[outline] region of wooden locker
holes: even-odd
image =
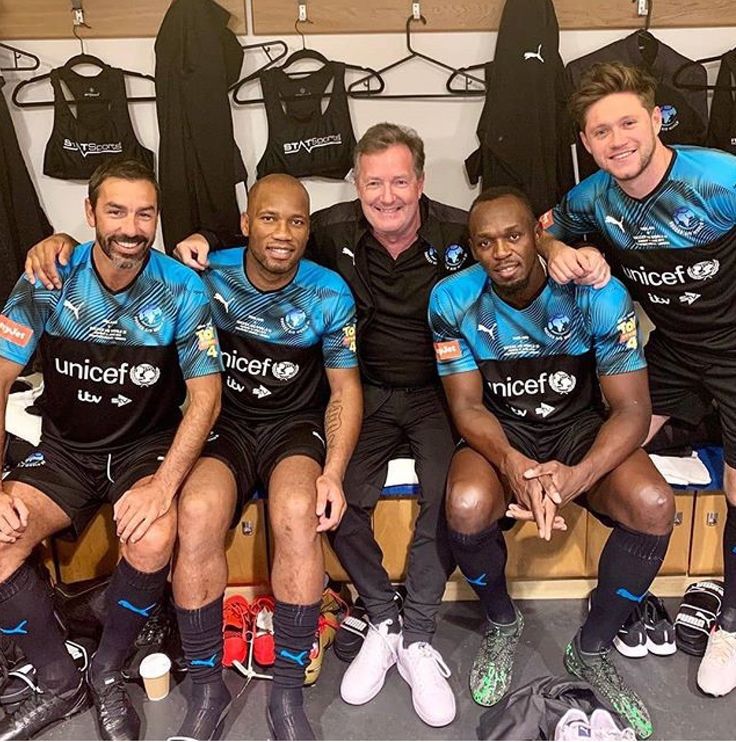
[[[112,518],[112,505],[104,505],[94,517],[79,539],[75,542],[66,541],[58,538],[54,538],[60,577],[63,582],[70,583],[111,574],[118,560],[119,544]]]
[[[722,536],[726,513],[726,501],[724,493],[698,492],[695,499],[694,519],[689,572],[693,576],[708,575],[721,575],[723,571],[722,544]]]
[[[569,529],[565,532],[554,531],[551,540],[547,542],[539,538],[537,526],[533,523],[525,523],[515,526],[506,536],[509,554],[506,571],[508,579],[542,579],[583,577],[585,573],[586,524],[587,513],[582,508],[572,505],[565,508],[562,513],[566,520]]]
[[[391,580],[403,580],[406,574],[409,549],[413,535],[415,522],[419,509],[418,501],[413,498],[392,498],[379,501],[374,511],[373,520],[374,535],[383,552],[383,564],[388,573]]]
[[[691,536],[693,524],[694,496],[692,491],[675,495],[675,517],[673,533],[665,559],[659,572],[659,576],[674,575],[684,575],[688,572]],[[593,577],[597,576],[598,561],[602,550],[611,530],[599,522],[594,516],[590,515],[588,519],[586,565],[586,576]]]
[[[269,583],[269,563],[266,532],[265,504],[263,500],[257,500],[249,503],[243,511],[241,518],[235,529],[229,533],[226,543],[226,553],[228,564],[228,585],[260,585]]]

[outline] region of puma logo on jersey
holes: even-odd
[[[273,394],[267,388],[262,385],[260,385],[252,390],[252,394],[256,396],[257,398],[262,399]]]
[[[538,59],[542,64],[545,61],[541,53],[542,48],[542,44],[540,43],[537,48],[536,52],[529,51],[524,53],[524,60],[526,61],[532,59]]]
[[[607,224],[611,224],[619,227],[620,230],[625,234],[627,234],[623,224],[623,220],[618,220],[612,216],[606,214],[604,221]]]
[[[484,332],[490,336],[491,340],[495,340],[495,333],[497,326],[495,322],[490,328],[481,323],[478,323],[477,330],[479,332]]]
[[[229,306],[231,302],[225,300],[225,299],[218,291],[213,298],[224,306],[225,312],[229,314]]]
[[[355,257],[353,251],[346,247],[345,246],[342,250],[342,254],[346,255],[347,256],[351,259],[353,266],[355,266]]]
[[[84,304],[84,302],[80,302],[76,307],[70,300],[66,299],[63,304],[64,308],[69,309],[74,315],[78,322],[80,318],[80,311]]]

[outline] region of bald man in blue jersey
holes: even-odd
[[[562,286],[548,278],[537,251],[540,231],[525,195],[508,187],[483,192],[470,211],[470,244],[478,265],[440,282],[431,294],[429,316],[434,335],[438,370],[443,381],[454,420],[464,440],[455,453],[448,478],[447,509],[452,551],[465,577],[479,596],[488,624],[469,679],[473,698],[483,706],[498,703],[510,686],[514,653],[523,628],[523,617],[508,596],[505,579],[506,547],[498,522],[503,515],[536,522],[541,538],[550,539],[554,530],[566,527],[559,511],[574,500],[613,529],[599,561],[599,579],[588,618],[564,652],[568,671],[587,680],[626,718],[642,739],[652,735],[651,719],[644,703],[623,681],[609,656],[614,636],[635,602],[643,599],[664,558],[671,533],[674,504],[672,492],[640,448],[651,420],[646,368],[632,302],[623,286],[614,279],[600,290],[573,284]]]

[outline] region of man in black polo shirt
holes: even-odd
[[[361,435],[342,484],[349,507],[331,543],[366,605],[371,625],[362,649],[346,672],[341,685],[342,699],[351,704],[365,704],[381,690],[387,671],[395,664],[412,689],[412,700],[419,717],[431,726],[445,726],[455,718],[455,700],[446,678],[450,672],[431,642],[446,581],[454,566],[446,538],[443,504],[446,475],[455,445],[436,366],[427,313],[430,291],[439,280],[472,263],[467,244],[467,212],[435,202],[424,195],[424,144],[414,130],[384,122],[370,128],[358,142],[355,154],[355,179],[359,199],[334,205],[313,215],[307,257],[341,274],[355,295],[357,311],[357,348],[364,389],[364,419]],[[382,553],[372,533],[371,516],[386,479],[388,462],[406,442],[416,463],[421,492],[407,572],[403,630],[389,577],[382,565]],[[189,267],[204,269],[210,249],[242,243],[242,235],[220,236],[204,229],[178,244],[175,254]],[[61,234],[48,239],[30,254],[26,267],[46,284],[57,281],[53,257],[72,241]]]
[[[434,351],[426,317],[429,294],[439,279],[469,265],[465,212],[437,203],[424,196],[424,144],[415,131],[385,122],[371,127],[356,145],[354,174],[359,198],[318,212],[312,217],[311,258],[341,274],[354,292],[358,317],[358,355],[364,386],[365,412],[361,434],[343,484],[349,508],[331,543],[366,605],[371,625],[363,647],[344,675],[340,692],[346,703],[365,704],[381,690],[387,672],[396,661],[402,677],[410,684],[415,709],[424,722],[435,727],[449,724],[455,716],[455,701],[446,678],[450,673],[438,652],[430,644],[435,630],[436,614],[453,564],[446,541],[443,508],[444,487],[454,441],[434,363]],[[382,564],[382,554],[371,530],[371,514],[385,483],[388,462],[403,442],[408,442],[416,465],[421,491],[406,580],[403,633],[389,578]]]

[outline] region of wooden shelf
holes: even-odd
[[[309,35],[329,33],[386,32],[403,32],[412,5],[405,0],[373,0],[361,3],[342,0],[306,0],[308,17],[312,24],[302,26],[302,30]],[[443,0],[423,0],[420,4],[422,13],[427,21],[427,25],[413,24],[417,31],[435,32],[442,31],[484,31],[497,30],[505,0],[460,0],[450,3]],[[643,18],[637,15],[635,4],[626,0],[553,0],[561,29],[578,29],[635,28],[643,26]],[[652,28],[727,26],[736,25],[736,3],[732,0],[658,0],[653,7]],[[282,34],[293,34],[298,4],[293,0],[252,0],[254,32],[259,35]]]
[[[85,20],[91,29],[80,28],[80,37],[86,39],[155,37],[165,13],[170,4],[170,0],[88,0],[84,0]],[[0,40],[27,39],[73,39],[71,5],[68,0],[0,0]],[[233,16],[228,27],[237,34],[246,34],[245,0],[217,0],[218,4],[228,10]]]

